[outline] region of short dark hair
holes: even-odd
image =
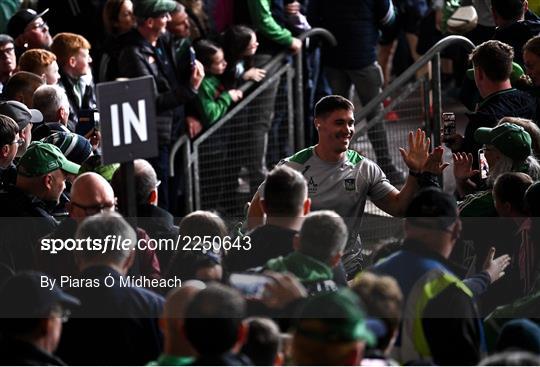
[[[335,212],[328,210],[322,210],[307,214],[300,231],[300,246],[299,251],[303,254],[314,258],[324,263],[328,264],[333,256],[344,250],[348,237],[348,230],[342,218]]]
[[[536,36],[531,38],[527,41],[523,47],[523,52],[527,51],[528,52],[535,54],[535,55],[540,57],[540,36]]]
[[[33,73],[28,72],[24,71],[19,71],[11,76],[8,81],[5,85],[3,91],[3,96],[5,100],[14,100],[18,93],[33,93],[37,88],[45,83],[41,77]]]
[[[242,25],[234,25],[226,30],[222,35],[220,42],[223,48],[225,56],[227,62],[233,64],[242,58],[242,54],[243,54],[250,43],[254,31],[250,28],[246,26]]]
[[[9,43],[14,43],[14,41],[12,37],[6,34],[0,34],[0,46],[3,46]]]
[[[519,172],[509,172],[501,175],[494,181],[493,194],[497,201],[504,203],[510,203],[513,209],[518,211],[523,214],[525,214],[525,204],[524,199],[525,193],[529,187],[533,182],[532,178],[527,174]]]
[[[505,43],[495,40],[490,40],[479,45],[471,52],[470,59],[475,67],[480,67],[489,80],[496,82],[501,82],[509,79],[512,71],[512,63],[514,55],[513,47]]]
[[[307,192],[307,184],[305,178],[298,171],[283,165],[274,169],[268,174],[264,188],[264,199],[268,215],[275,216],[292,217],[296,216],[301,209],[306,198]]]
[[[212,58],[221,48],[215,43],[209,40],[201,39],[194,43],[193,47],[197,56],[197,60],[201,62],[203,66],[207,68],[210,67],[213,62]]]
[[[316,103],[315,108],[315,118],[324,117],[333,112],[337,110],[341,110],[354,111],[354,106],[351,101],[341,96],[337,95],[329,95],[322,98]]]
[[[270,366],[274,365],[278,353],[280,349],[280,337],[279,328],[273,320],[271,319],[259,317],[254,317],[246,320],[249,327],[248,337],[246,342],[242,348],[241,352],[250,358],[253,364],[259,366]]]
[[[429,187],[420,190],[416,193],[406,209],[405,216],[408,224],[426,229],[442,231],[447,231],[451,226],[455,224],[458,219],[458,214],[457,203],[454,197],[449,194],[442,191],[438,188],[433,187]]]
[[[4,115],[0,115],[0,147],[1,147],[7,144],[11,144],[14,140],[16,135],[19,131],[18,125],[13,119],[9,117]]]
[[[524,0],[491,0],[491,5],[492,9],[496,12],[498,16],[507,21],[515,21],[520,19],[524,14]]]
[[[209,285],[206,289],[199,292],[189,304],[186,311],[184,325],[186,336],[189,341],[196,351],[202,356],[211,356],[220,355],[231,350],[237,341],[239,329],[246,312],[246,304],[241,294],[237,291],[229,287],[217,283]]]

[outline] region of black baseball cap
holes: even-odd
[[[32,9],[21,9],[11,17],[7,25],[7,33],[15,39],[24,32],[25,28],[32,22],[36,19],[46,14],[50,9],[46,9],[40,13],[38,13]]]
[[[57,285],[50,287],[50,278],[44,273],[33,271],[24,271],[17,274],[7,280],[0,290],[0,318],[34,318],[47,317],[55,305],[60,305],[67,308],[80,305],[80,301],[76,298],[67,294]]]
[[[432,229],[446,230],[455,222],[458,217],[458,211],[456,199],[437,188],[427,188],[419,191],[414,197],[410,203],[406,211],[406,217],[408,222],[416,226]]]

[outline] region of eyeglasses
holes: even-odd
[[[161,184],[162,183],[161,180],[158,180],[155,185],[155,188],[158,188]]]
[[[22,146],[25,142],[25,140],[21,138],[19,139],[17,139],[10,143],[13,144],[17,144],[18,146]]]
[[[55,316],[59,317],[62,323],[66,323],[69,319],[71,314],[71,311],[67,309],[63,309],[62,307],[58,306],[53,308],[52,312],[56,314]]]
[[[46,22],[42,22],[40,23],[36,23],[31,25],[30,28],[34,30],[42,29],[43,30],[48,29],[48,24]]]
[[[83,210],[87,216],[91,216],[100,213],[104,211],[107,212],[113,211],[115,207],[114,203],[109,203],[102,205],[85,206],[77,203],[73,201],[70,201],[71,205],[75,206]]]

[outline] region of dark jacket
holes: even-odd
[[[430,356],[437,365],[465,365],[478,363],[485,349],[483,330],[470,289],[459,280],[458,275],[464,271],[438,254],[429,250],[421,243],[406,238],[402,250],[381,261],[370,270],[376,273],[395,277],[404,295],[404,315],[408,315],[402,324],[396,347],[401,353],[401,362],[407,362],[412,355],[425,353],[424,357]],[[417,317],[421,317],[421,325],[416,325],[411,330],[410,325]],[[411,352],[411,338],[414,343],[416,353]],[[421,326],[421,331],[414,328]],[[423,338],[427,345],[422,345]]]
[[[69,364],[100,365],[144,365],[158,357],[162,349],[162,336],[157,323],[157,319],[162,312],[164,301],[162,297],[144,288],[120,286],[121,275],[111,268],[104,266],[97,266],[86,269],[79,278],[86,279],[97,279],[101,286],[96,287],[74,287],[66,290],[81,301],[81,307],[73,310],[72,316],[64,328],[57,354]],[[114,285],[110,287],[105,286],[105,278],[110,275],[114,281]]]
[[[148,204],[144,204],[137,207],[138,220],[137,222],[138,226],[144,230],[148,235],[150,239],[171,239],[175,242],[179,233],[179,228],[174,223],[174,217],[167,211],[157,206]],[[165,270],[175,252],[171,249],[161,249],[156,251],[156,254],[159,260],[160,268]]]
[[[62,366],[66,364],[63,361],[56,357],[41,349],[40,349],[29,343],[9,338],[5,338],[0,341],[0,365],[26,365],[41,366],[45,365],[50,366]]]
[[[34,257],[33,248],[40,238],[51,232],[57,227],[58,223],[50,213],[55,206],[54,203],[47,203],[36,197],[25,193],[15,186],[5,186],[0,191],[0,217],[3,217],[0,223],[0,261],[9,266],[16,271],[27,269],[34,269]]]
[[[64,89],[68,98],[70,106],[70,112],[68,124],[68,129],[73,132],[77,132],[77,126],[80,118],[90,116],[90,111],[96,108],[96,97],[93,84],[86,85],[82,96],[82,100],[80,106],[74,90],[75,87],[73,79],[72,79],[60,69],[59,71],[60,75],[59,85]]]
[[[121,41],[124,46],[119,55],[119,70],[120,76],[130,78],[145,76],[152,76],[154,80],[156,97],[156,117],[159,145],[169,145],[173,136],[173,125],[180,123],[175,120],[175,114],[181,113],[177,109],[179,105],[184,104],[194,98],[196,94],[189,86],[179,85],[174,68],[173,55],[173,48],[168,37],[161,37],[154,48],[146,39],[141,36],[136,28],[121,36]]]
[[[494,127],[502,117],[517,117],[536,120],[536,114],[537,108],[536,99],[528,93],[513,88],[501,91],[492,94],[480,102],[475,113],[467,114],[469,121],[465,130],[464,141],[460,151],[472,153],[477,163],[477,151],[481,148],[481,144],[475,142],[474,137],[474,132],[480,127]]]
[[[268,224],[256,228],[245,235],[251,240],[252,248],[248,253],[240,251],[231,251],[225,259],[228,269],[232,272],[237,272],[244,271],[248,269],[264,265],[269,260],[281,256],[285,256],[294,251],[293,244],[293,238],[299,232],[286,228]]]
[[[98,82],[103,82],[115,80],[120,74],[119,69],[118,59],[123,46],[120,40],[120,37],[115,35],[109,35],[105,40],[103,46],[103,53],[100,60],[99,71],[97,78]]]
[[[336,68],[359,70],[374,63],[377,59],[376,50],[379,38],[379,30],[389,26],[395,21],[392,0],[342,0],[338,1],[318,0],[311,0],[308,9],[308,20],[313,27],[320,27],[328,29],[335,37],[338,44],[334,47],[324,45],[322,54],[324,65]]]

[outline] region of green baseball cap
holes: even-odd
[[[21,157],[17,166],[17,173],[27,177],[37,177],[59,169],[71,174],[77,175],[79,171],[79,165],[68,160],[65,157],[59,148],[54,145],[37,141],[29,145],[23,156]]]
[[[504,123],[493,128],[478,128],[474,134],[474,138],[478,143],[485,144],[489,144],[494,146],[502,153],[506,156],[514,160],[524,161],[531,153],[531,148],[532,142],[530,134],[521,127],[515,124],[508,123]]]
[[[514,82],[521,78],[525,73],[523,69],[518,63],[514,62],[512,62],[512,71],[510,77],[511,82]],[[474,68],[471,68],[467,70],[466,75],[468,79],[473,80],[474,80]]]
[[[327,342],[338,342],[363,341],[370,346],[376,346],[376,337],[368,328],[364,314],[362,310],[359,297],[349,289],[342,289],[335,292],[330,292],[315,296],[309,299],[303,308],[296,329],[296,333],[308,338],[314,339]]]
[[[176,7],[177,2],[170,0],[134,0],[134,15],[137,17],[146,19],[156,17],[161,14],[166,13],[172,12]]]

